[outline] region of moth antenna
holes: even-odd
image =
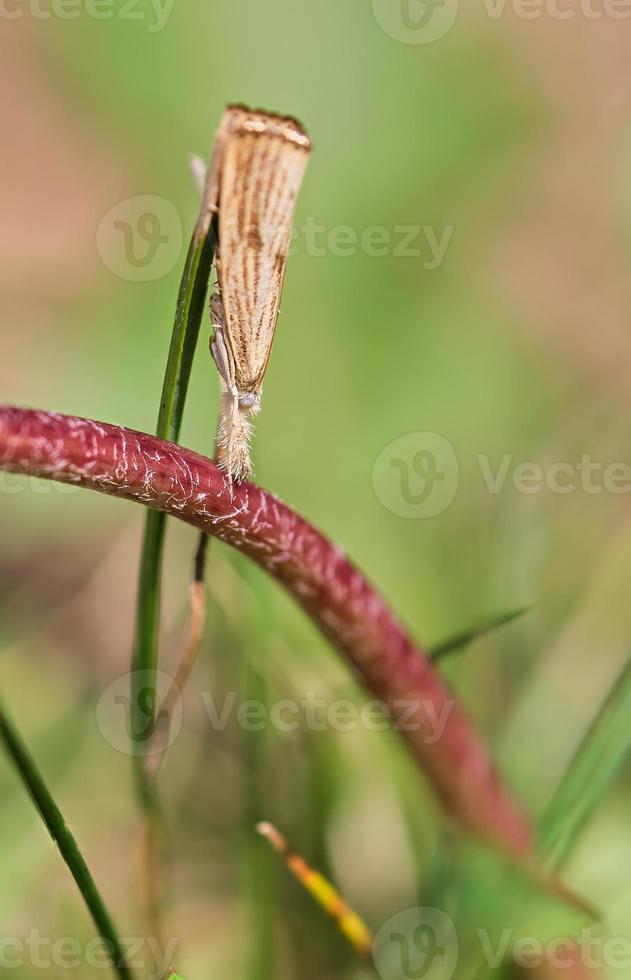
[[[204,191],[207,175],[207,169],[206,164],[202,157],[196,154],[189,154],[189,167],[196,188],[201,198]]]

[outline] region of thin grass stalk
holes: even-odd
[[[0,701],[0,740],[20,777],[78,887],[99,934],[103,940],[109,953],[114,973],[122,980],[131,980],[132,972],[126,962],[124,951],[115,926],[79,848],[36,763],[8,715],[4,706]]]
[[[495,631],[502,626],[507,625],[531,610],[530,605],[486,618],[475,626],[433,645],[429,647],[428,653],[432,660],[436,661],[461,650],[475,640]]]
[[[151,928],[156,936],[161,935],[159,854],[162,826],[161,808],[155,775],[148,763],[153,729],[158,707],[154,677],[158,664],[160,615],[160,595],[166,528],[166,514],[150,510],[146,517],[139,572],[134,640],[132,656],[131,697],[132,731],[147,734],[140,742],[141,751],[133,756],[136,793],[143,816],[143,850],[145,903]],[[161,396],[156,433],[159,438],[177,441],[180,434],[185,402],[204,309],[215,245],[207,198],[205,195],[189,247],[178,294],[174,323]],[[142,691],[153,687],[152,718],[148,722]]]
[[[200,239],[196,230],[191,241],[178,296],[176,315],[163,386],[156,434],[159,438],[175,442],[179,437],[194,354],[197,344],[209,279],[214,247],[209,237]],[[132,671],[155,671],[157,665],[160,610],[160,587],[167,515],[150,510],[146,518],[139,577],[136,621]],[[146,687],[146,677],[136,674],[136,686],[133,691],[132,704],[134,731],[141,731],[146,722],[146,717],[138,697],[140,687]],[[136,755],[137,775],[142,797],[145,787],[143,755]]]
[[[589,819],[606,795],[621,767],[631,751],[631,658],[621,670],[604,703],[593,720],[552,798],[541,820],[537,835],[538,849],[549,868],[560,868],[567,860]]]

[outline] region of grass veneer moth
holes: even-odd
[[[218,239],[216,261],[218,284],[210,303],[212,326],[211,351],[222,381],[221,416],[217,440],[219,461],[231,479],[241,480],[251,473],[249,443],[252,417],[259,413],[263,379],[272,347],[279,310],[296,200],[311,149],[311,141],[298,120],[234,104],[227,108],[220,124],[206,186],[205,200],[208,210],[216,214]]]

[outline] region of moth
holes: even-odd
[[[273,344],[282,293],[296,200],[311,149],[311,140],[297,119],[233,104],[225,110],[217,137],[206,189],[207,206],[215,213],[217,286],[210,303],[212,327],[211,352],[221,379],[221,415],[217,440],[219,461],[231,479],[241,480],[252,472],[249,445],[252,419],[260,410],[262,384]]]

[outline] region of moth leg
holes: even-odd
[[[251,464],[249,450],[250,426],[248,417],[258,412],[260,401],[260,392],[239,392],[236,382],[233,361],[225,340],[225,317],[223,305],[219,295],[215,293],[211,300],[211,316],[214,332],[211,342],[211,352],[222,381],[221,419],[218,441],[218,461],[226,472],[230,485],[233,479],[239,481],[251,474]]]
[[[217,461],[226,474],[230,485],[234,479],[238,482],[251,475],[252,469],[249,447],[251,432],[251,409],[242,405],[239,390],[229,391],[222,379],[221,418],[217,441]]]
[[[219,289],[216,289],[213,293],[209,305],[211,320],[214,329],[223,329],[225,326],[225,312]]]
[[[230,360],[224,339],[223,330],[220,328],[216,330],[210,346],[212,355],[220,375],[231,395],[238,399],[238,392],[235,384]]]
[[[213,334],[210,339],[210,350],[221,379],[222,394],[221,399],[221,418],[217,440],[217,454],[219,463],[227,473],[229,483],[232,483],[233,469],[235,419],[234,410],[235,399],[238,404],[238,394],[235,382],[233,365],[224,335],[225,315],[222,301],[219,294],[214,292],[210,302],[210,312],[213,329]]]
[[[238,423],[238,394],[236,388],[231,391],[232,409],[232,417],[228,427],[228,437],[226,449],[227,457],[227,468],[230,481],[235,473],[235,435],[237,431]]]
[[[235,396],[237,392],[235,381],[233,363],[224,336],[225,316],[222,302],[218,294],[214,292],[210,304],[211,318],[214,332],[210,342],[210,349],[219,373],[231,395]]]

